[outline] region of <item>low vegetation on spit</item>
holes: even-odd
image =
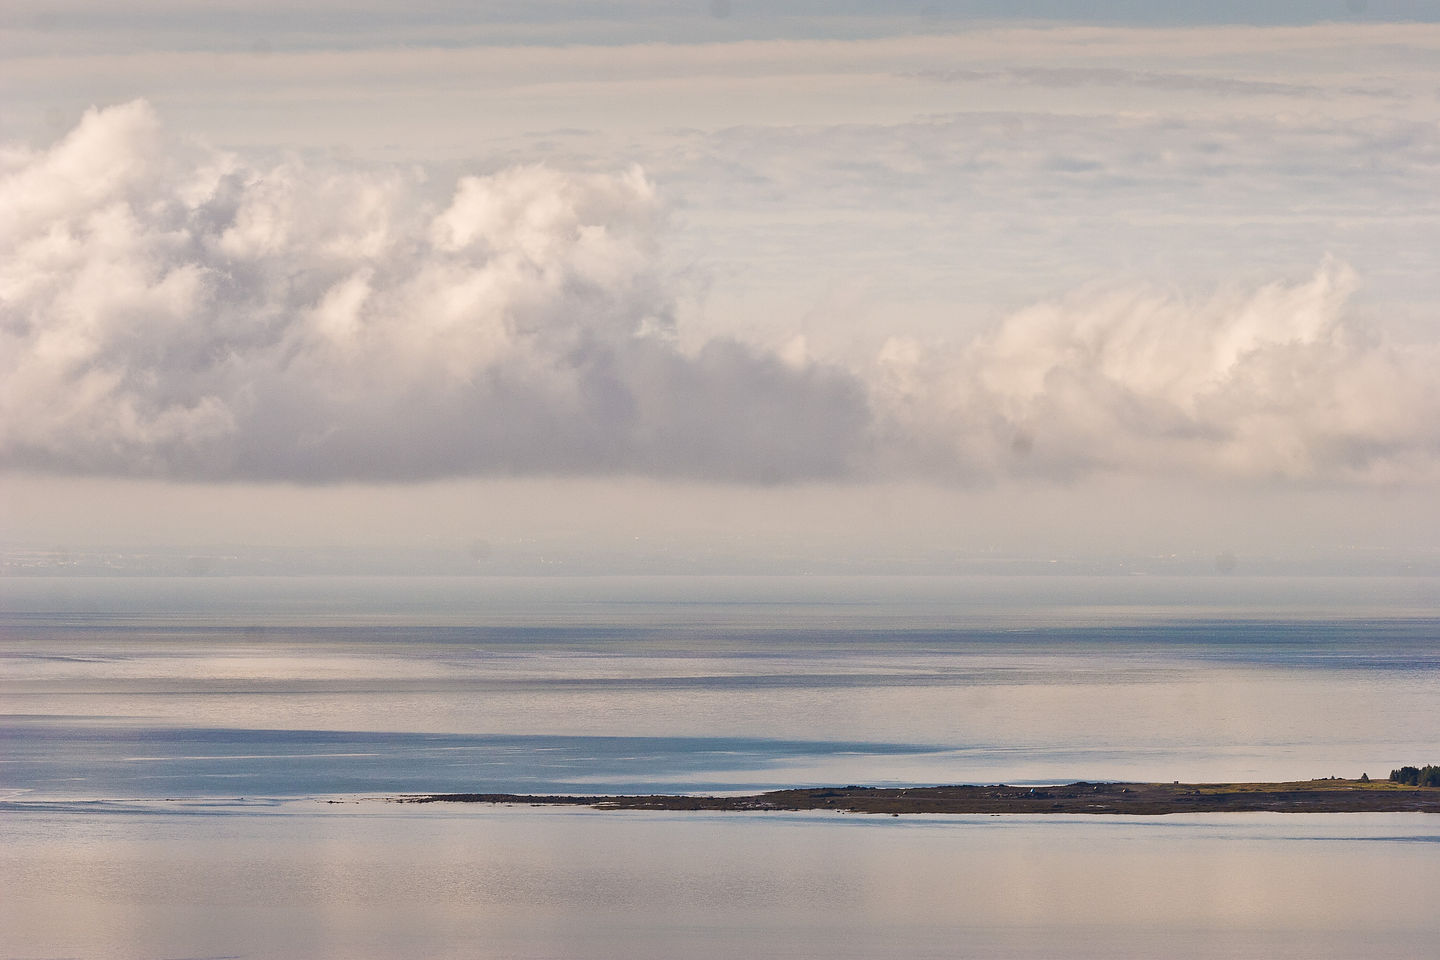
[[[605,810],[782,811],[817,810],[895,815],[920,813],[1015,814],[1116,814],[1149,815],[1228,812],[1440,812],[1440,792],[1427,788],[1440,785],[1440,767],[1399,767],[1387,781],[1331,777],[1312,781],[1273,783],[1073,783],[1065,785],[1014,786],[1005,784],[891,788],[863,786],[789,789],[745,796],[651,795],[596,796],[592,795],[440,794],[400,797],[401,802],[465,802],[469,803],[584,806]]]

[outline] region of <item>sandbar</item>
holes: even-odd
[[[1440,812],[1440,788],[1407,786],[1390,781],[1330,779],[1273,783],[1151,783],[1083,782],[1045,786],[975,785],[896,787],[851,786],[787,789],[742,796],[672,795],[535,795],[492,793],[464,793],[413,795],[395,798],[401,802],[584,806],[602,810],[723,811],[745,812],[826,810],[862,814],[1078,814],[1151,816],[1184,813],[1247,812]]]

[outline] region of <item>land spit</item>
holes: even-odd
[[[779,790],[744,796],[642,795],[589,796],[468,793],[413,795],[396,798],[399,802],[420,803],[445,802],[548,806],[582,806],[605,810],[732,811],[740,812],[824,810],[871,814],[1112,814],[1149,816],[1182,813],[1241,812],[1440,812],[1440,789],[1408,786],[1382,781],[1332,779],[1275,783],[1214,783],[1210,784],[1082,782],[1047,786],[969,785],[897,788],[852,786]]]

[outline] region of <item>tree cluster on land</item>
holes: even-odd
[[[1415,786],[1440,787],[1440,766],[1427,765],[1422,768],[1418,768],[1414,766],[1405,766],[1391,771],[1389,780],[1393,782]]]

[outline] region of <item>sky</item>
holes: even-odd
[[[1096,571],[1141,573],[1434,572],[1440,569],[1440,272],[1440,1],[1234,3],[886,2],[339,3],[17,1],[0,10],[0,568],[7,572],[835,572]]]

